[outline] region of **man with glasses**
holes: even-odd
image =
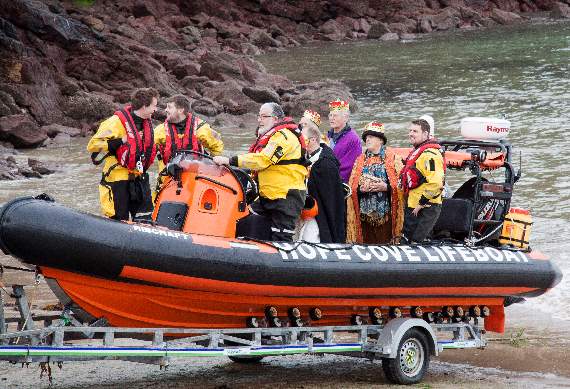
[[[316,200],[318,212],[315,218],[318,228],[311,228],[307,221],[301,231],[301,239],[317,243],[345,243],[345,205],[343,183],[339,173],[340,164],[330,147],[321,142],[322,135],[319,129],[321,122],[320,116],[316,111],[306,110],[300,122],[302,126],[302,132],[306,142],[311,164],[307,186],[308,194]]]
[[[220,165],[229,165],[252,170],[256,173],[259,186],[260,199],[252,205],[253,210],[257,213],[268,217],[271,221],[271,235],[273,241],[292,241],[296,223],[304,204],[306,191],[305,180],[309,163],[306,157],[305,142],[300,130],[291,118],[285,117],[282,107],[275,103],[266,103],[261,106],[258,117],[257,139],[246,154],[239,155],[229,158],[221,156],[214,157],[214,162]]]
[[[355,160],[362,154],[362,149],[359,137],[356,132],[352,129],[348,123],[350,114],[349,102],[338,99],[329,103],[330,112],[328,117],[331,129],[328,133],[328,137],[330,140],[330,146],[333,150],[335,155],[340,163],[340,174],[343,182],[348,183]]]

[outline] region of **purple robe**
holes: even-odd
[[[330,141],[330,146],[333,150],[334,154],[340,163],[340,175],[344,183],[348,183],[355,160],[362,154],[362,148],[360,139],[356,132],[352,128],[347,125],[340,133],[336,134],[331,130],[328,134]]]

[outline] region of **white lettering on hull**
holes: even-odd
[[[283,242],[272,244],[277,248],[282,259],[287,261],[295,260],[373,262],[388,263],[400,263],[404,262],[417,263],[447,263],[451,262],[474,263],[487,263],[491,262],[510,263],[529,263],[529,257],[524,253],[519,251],[501,250],[492,247],[476,248],[470,248],[463,246],[375,246],[328,244],[313,245],[305,243],[299,245]],[[188,240],[190,235],[182,233],[138,225],[132,225],[133,230],[147,234],[166,237],[175,239]]]
[[[374,246],[368,246],[367,249],[369,249],[372,253],[378,260],[382,262],[386,262],[388,260],[389,256],[389,255],[386,250],[385,251],[382,247]]]
[[[487,247],[484,249],[491,259],[497,262],[502,262],[504,261],[504,257],[500,251],[494,248],[490,247]]]
[[[472,252],[466,248],[464,247],[456,247],[456,249],[459,253],[464,262],[474,262],[475,260],[476,259],[472,256]]]
[[[169,237],[171,238],[187,240],[189,237],[187,234],[175,232],[172,231],[159,229],[136,225],[134,225],[132,230],[136,231],[154,235]]]
[[[278,250],[282,257],[282,259],[286,260],[289,259],[289,254],[291,254],[292,259],[297,259],[300,257],[299,256],[296,251],[297,250],[293,250],[293,246],[291,244],[287,243],[274,243],[274,245]]]
[[[473,249],[472,251],[474,254],[476,258],[477,262],[487,262],[491,259],[489,257],[483,249]]]
[[[402,256],[400,252],[396,246],[385,246],[384,249],[391,254],[396,261],[401,262],[402,260]]]
[[[439,256],[432,255],[425,247],[421,246],[417,247],[424,253],[429,263],[430,262],[439,262],[441,261]]]
[[[438,251],[439,257],[440,257],[442,261],[447,262],[447,258],[445,254],[443,252],[439,247],[433,247],[433,248],[437,253]]]
[[[343,260],[350,261],[351,259],[351,255],[347,253],[345,248],[342,248],[345,246],[338,244],[340,245],[331,245],[329,246],[335,249],[334,252],[339,260]]]
[[[370,261],[371,259],[371,254],[367,252],[365,252],[366,248],[366,247],[355,245],[354,247],[353,245],[353,250],[362,260],[366,261]]]
[[[519,257],[521,261],[526,263],[528,262],[528,258],[527,257],[524,253],[520,252],[516,252],[516,253]]]
[[[296,247],[293,243],[273,243],[277,248],[283,260],[301,260],[355,262],[406,263],[484,263],[494,262],[505,263],[529,263],[529,258],[522,252],[496,249],[491,247],[479,248],[471,248],[464,246],[380,246],[325,244],[312,245],[304,243]]]
[[[406,255],[410,263],[411,262],[421,262],[421,258],[417,255],[416,254],[416,250],[409,246],[399,246],[399,247]]]
[[[304,258],[311,259],[315,259],[317,255],[317,253],[313,246],[306,244],[301,244],[298,248],[299,252]]]
[[[451,262],[455,262],[455,255],[457,255],[457,254],[452,247],[447,246],[443,246],[442,249],[448,257]]]

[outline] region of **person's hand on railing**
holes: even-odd
[[[214,158],[213,156],[213,161],[218,165],[229,165],[229,161],[230,162],[228,157],[220,156],[215,156]]]

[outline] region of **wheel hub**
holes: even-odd
[[[420,343],[417,339],[413,338],[407,340],[402,346],[400,356],[400,365],[402,373],[409,377],[415,376],[420,370],[423,364],[424,357],[423,353],[423,349]]]

